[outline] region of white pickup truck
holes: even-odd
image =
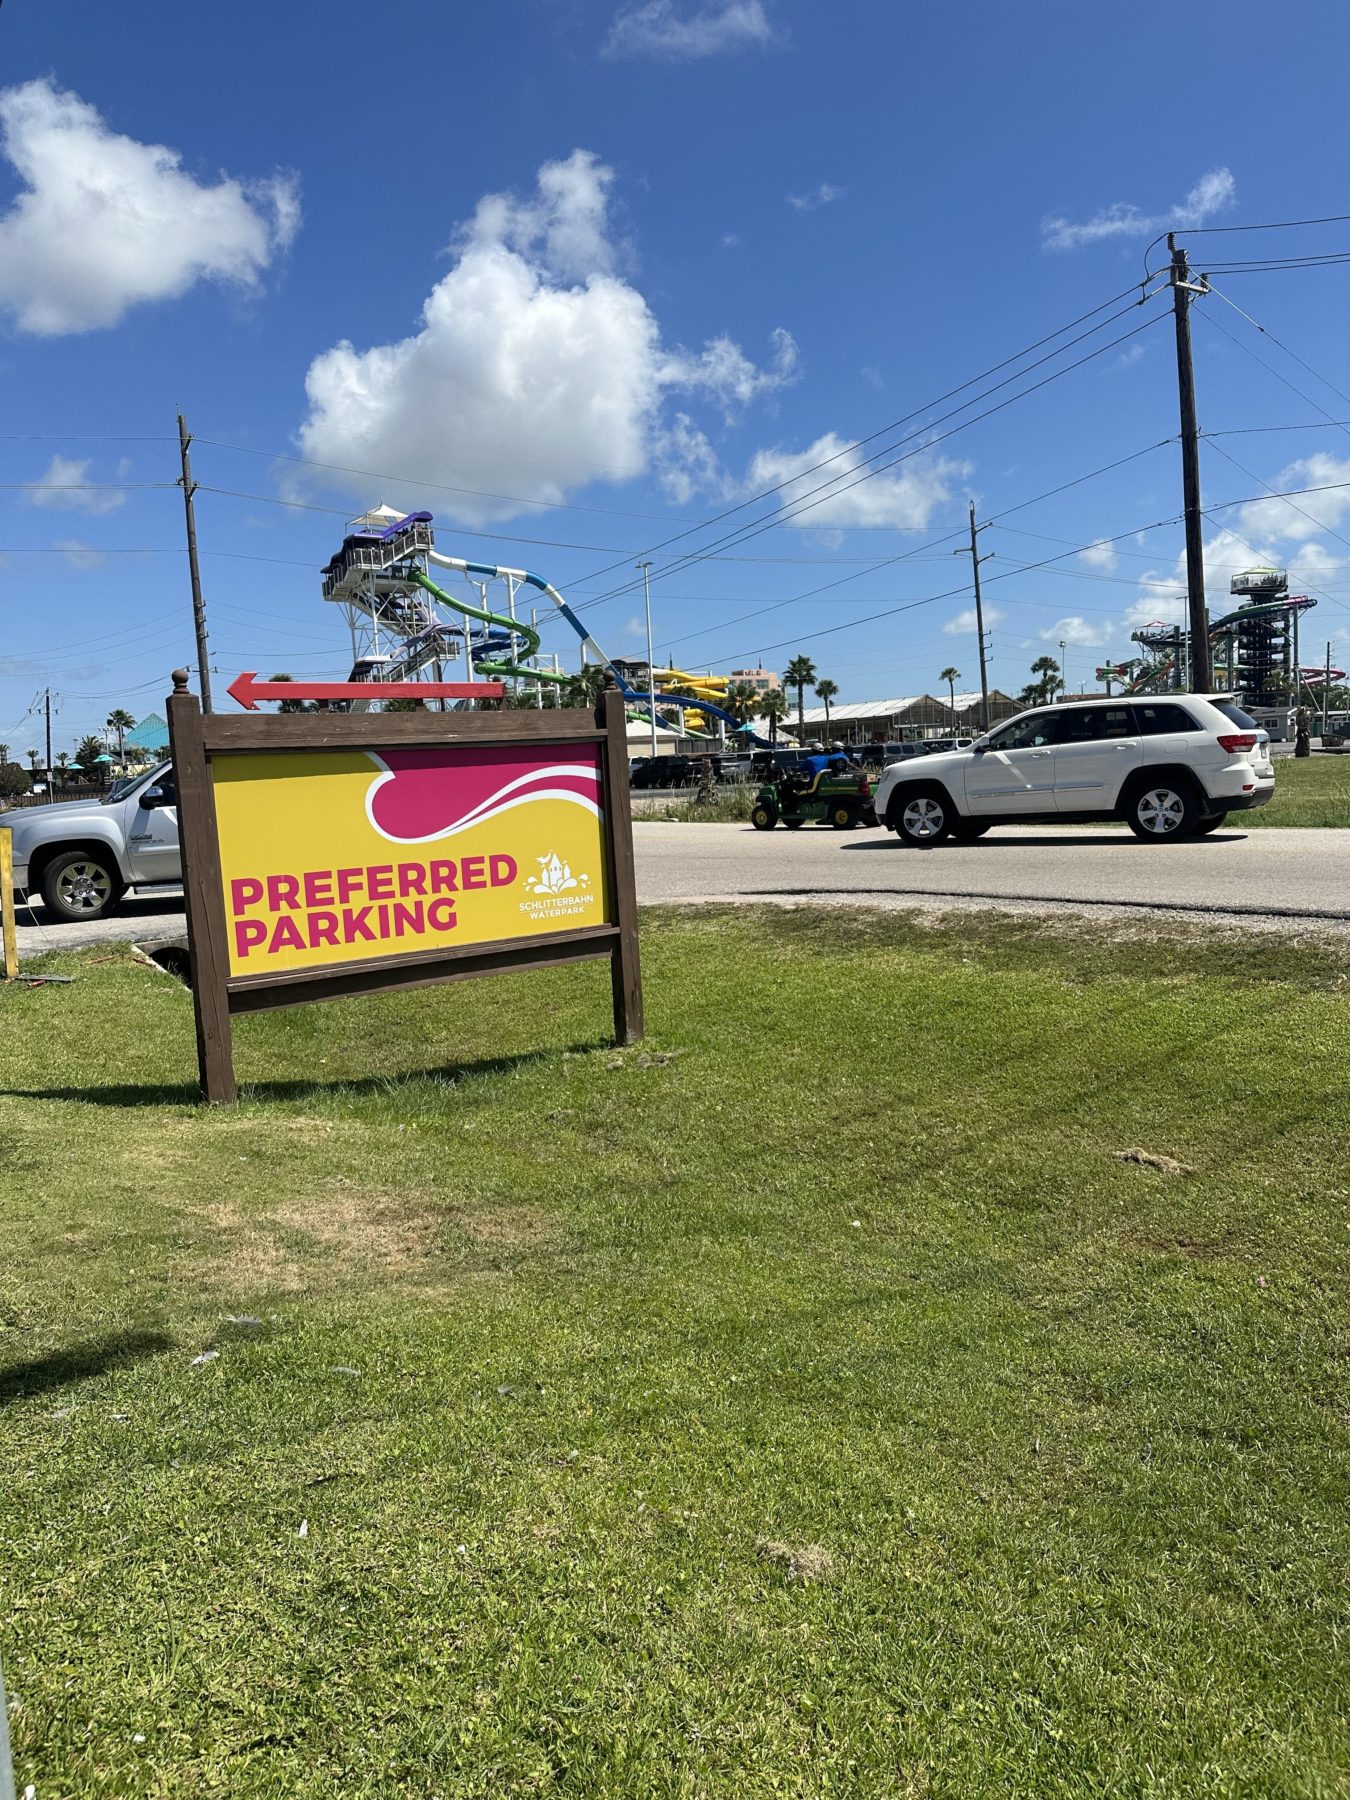
[[[40,893],[50,911],[61,920],[93,920],[111,911],[128,888],[145,889],[179,884],[181,871],[175,780],[172,765],[166,762],[115,783],[103,798],[46,804],[0,814],[0,824],[13,832],[14,882],[17,893]]]

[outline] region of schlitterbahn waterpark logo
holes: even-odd
[[[588,746],[524,744],[302,753],[249,752],[221,759],[213,770],[232,975],[250,975],[411,953],[448,945],[486,943],[607,921],[599,753]]]
[[[527,877],[524,885],[531,898],[521,902],[521,911],[533,918],[556,918],[581,915],[594,906],[595,896],[590,890],[590,876],[586,873],[574,875],[569,864],[553,850],[537,859],[541,870],[539,876]]]

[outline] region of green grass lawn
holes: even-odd
[[[1233,824],[1243,827],[1350,827],[1350,756],[1316,754],[1308,758],[1279,757],[1275,762],[1276,784],[1274,797],[1268,806],[1251,813],[1231,815]]]
[[[190,998],[171,980],[113,952],[58,960],[75,985],[0,991],[0,1531],[0,1629],[19,1781],[43,1800],[137,1796],[288,1800],[453,1796],[1302,1796],[1347,1794],[1347,1688],[1346,1097],[1350,951],[1243,937],[1090,934],[1084,925],[806,911],[644,915],[649,1042],[622,1055],[606,1047],[608,980],[598,964],[241,1020],[242,1105],[211,1113],[194,1104]],[[1130,1147],[1178,1158],[1189,1174],[1116,1161]]]

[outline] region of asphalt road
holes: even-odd
[[[1184,918],[1217,917],[1238,925],[1350,931],[1350,830],[1222,830],[1205,839],[1173,844],[1142,844],[1122,828],[1000,828],[975,844],[946,844],[927,850],[905,848],[881,829],[841,833],[819,828],[758,834],[747,826],[638,822],[634,825],[641,902],[852,903],[886,907],[1005,907],[1020,911],[1169,914]],[[128,899],[113,918],[90,925],[57,925],[40,907],[20,913],[20,957],[50,949],[177,936],[185,929],[181,900],[149,899]]]

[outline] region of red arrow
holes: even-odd
[[[259,702],[288,700],[323,701],[414,699],[501,699],[505,691],[503,683],[488,681],[466,682],[335,682],[259,681],[255,672],[243,672],[226,690],[245,710],[256,710]]]

